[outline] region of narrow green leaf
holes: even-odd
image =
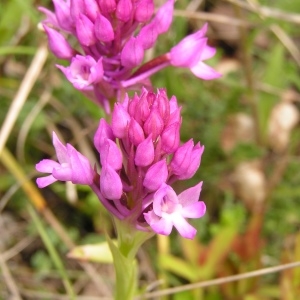
[[[43,241],[53,262],[58,270],[62,279],[64,285],[69,298],[70,299],[75,299],[75,293],[73,289],[70,281],[68,277],[67,272],[51,240],[48,235],[46,230],[43,224],[38,215],[31,205],[28,205],[27,207],[30,215]]]
[[[195,265],[196,264],[191,264],[181,259],[171,255],[167,254],[161,254],[163,255],[159,255],[159,266],[165,270],[172,272],[177,275],[182,277],[191,282],[193,282],[197,280],[198,273],[197,270],[199,266]]]

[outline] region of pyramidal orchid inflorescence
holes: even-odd
[[[189,68],[198,77],[204,79],[213,79],[221,76],[216,71],[204,64],[203,60],[209,59],[215,54],[215,50],[207,45],[207,40],[205,36],[207,29],[207,25],[195,33],[185,38],[171,49],[168,53],[159,56],[148,62],[144,62],[145,51],[153,47],[159,35],[168,31],[173,18],[174,0],[167,0],[157,11],[154,16],[154,0],[52,0],[54,5],[54,12],[42,7],[40,9],[47,17],[43,22],[43,26],[48,37],[49,47],[56,57],[70,61],[68,66],[57,66],[65,75],[75,88],[80,90],[102,106],[106,112],[110,112],[110,100],[114,101],[122,97],[124,89],[134,89],[150,85],[149,77],[166,66]],[[80,47],[74,46],[74,37]]]
[[[59,162],[48,160],[42,160],[36,167],[38,171],[51,174],[37,179],[38,187],[44,187],[57,180],[89,185],[109,212],[119,219],[127,222],[139,230],[150,231],[165,235],[170,235],[173,225],[183,237],[193,239],[197,230],[189,224],[186,219],[191,218],[201,218],[205,213],[205,204],[199,200],[202,182],[177,195],[171,186],[175,181],[191,178],[199,168],[204,147],[200,143],[194,144],[192,139],[180,146],[181,109],[174,96],[168,99],[165,89],[159,89],[156,94],[144,88],[140,95],[135,94],[131,99],[126,95],[122,102],[115,103],[112,113],[112,121],[110,126],[105,120],[101,119],[94,138],[94,143],[100,158],[101,171],[93,169],[87,159],[70,145],[64,146],[53,133],[53,142]]]

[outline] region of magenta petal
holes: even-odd
[[[150,23],[150,24],[143,26],[139,33],[138,37],[137,38],[138,41],[145,51],[146,50],[152,48],[155,44],[156,41],[158,37],[158,34],[156,26],[154,24]]]
[[[74,24],[73,20],[70,16],[70,6],[67,2],[59,0],[52,0],[53,4],[54,4],[55,12],[56,17],[59,24],[60,28],[68,32],[72,32],[74,29]]]
[[[176,150],[170,164],[173,173],[179,176],[185,174],[190,164],[191,159],[191,155],[194,144],[192,140],[192,139],[185,143]]]
[[[103,147],[107,139],[115,140],[112,130],[108,123],[104,120],[106,119],[100,119],[99,125],[95,134],[94,139],[94,144],[99,153],[101,153]]]
[[[157,218],[155,214],[154,213],[150,211],[150,212],[144,214],[145,219],[150,226],[153,230],[155,232],[159,234],[165,235],[169,235],[171,233],[173,225],[170,219],[166,219],[160,218],[162,219]]]
[[[166,235],[170,235],[173,226],[172,222],[168,219],[163,219],[163,218],[159,220],[160,221],[154,223],[150,225],[154,232],[158,233],[159,234]]]
[[[100,7],[101,12],[104,14],[109,14],[115,11],[117,5],[115,0],[100,0],[102,1],[98,1],[98,3]]]
[[[73,57],[70,65],[68,68],[58,65],[57,66],[65,75],[69,81],[73,84],[76,89],[82,90],[88,88],[91,84],[96,83],[102,80],[103,75],[103,71],[102,58],[97,61],[92,57],[88,55],[84,56],[80,55],[75,55],[77,56]]]
[[[151,17],[153,15],[154,9],[154,4],[153,0],[140,0],[137,5],[136,9],[135,10],[135,20],[138,22],[144,23],[148,21]]]
[[[69,157],[68,155],[66,146],[64,146],[58,138],[55,132],[53,130],[53,144],[55,148],[57,158],[60,164],[65,163],[69,163]]]
[[[43,159],[43,160],[36,164],[36,170],[40,172],[47,173],[52,173],[53,169],[56,168],[60,167],[60,164],[55,161],[48,159]]]
[[[177,218],[173,218],[173,224],[178,231],[181,236],[188,239],[193,239],[195,236],[197,232],[197,230],[192,226],[180,215],[179,215],[175,217]]]
[[[54,178],[55,178],[60,181],[72,181],[73,171],[69,165],[65,165],[53,170],[52,174]]]
[[[202,49],[201,58],[201,60],[206,60],[212,58],[216,53],[216,48],[211,47],[207,45]]]
[[[170,125],[166,128],[164,130],[161,135],[161,137],[162,143],[161,141],[162,146],[162,150],[166,152],[167,153],[172,153],[176,151],[179,145],[180,139],[180,135],[179,131],[180,127],[180,124],[176,122]]]
[[[144,55],[144,50],[141,44],[137,38],[131,37],[127,43],[125,45],[122,50],[121,55],[121,60],[122,64],[124,67],[133,68],[137,66],[143,61]]]
[[[43,177],[41,177],[36,179],[36,182],[39,188],[43,188],[51,184],[56,181],[58,180],[56,179],[51,175]]]
[[[167,31],[168,31],[169,28],[172,22],[173,16],[174,4],[174,0],[168,0],[166,3],[159,8],[154,18],[151,23],[153,23],[156,27],[158,34],[161,34]]]
[[[200,62],[195,65],[192,67],[190,69],[195,76],[205,80],[209,80],[216,79],[222,76],[221,74],[217,72],[211,67],[207,65],[200,61]]]
[[[178,198],[175,192],[170,185],[162,184],[162,186],[158,189],[154,195],[153,206],[153,210],[157,216],[165,216],[165,218],[168,214],[172,214],[173,211],[174,213],[174,207],[176,211],[176,209],[178,202]]]
[[[100,14],[100,10],[96,0],[85,0],[85,13],[89,18],[90,20],[94,22],[99,14]]]
[[[90,69],[90,75],[89,82],[93,83],[97,83],[101,81],[103,77],[104,72],[103,69],[102,58],[100,58],[95,65],[93,65]]]
[[[135,164],[138,166],[147,166],[151,164],[153,162],[154,158],[154,146],[152,140],[152,135],[150,135],[150,136],[138,145],[136,151],[135,160]]]
[[[194,203],[198,201],[202,187],[203,182],[201,182],[195,186],[188,189],[184,191],[180,194],[178,196],[179,203],[181,203],[184,207]]]
[[[129,21],[133,13],[132,0],[119,0],[118,5],[117,3],[116,13],[115,13],[118,20],[125,22]]]
[[[67,150],[70,158],[70,162],[72,170],[72,177],[71,181],[75,184],[80,184],[91,185],[93,182],[94,172],[92,168],[88,159],[75,149],[72,145],[68,144],[67,145]]]
[[[111,121],[112,130],[115,136],[119,138],[123,138],[126,136],[128,127],[130,120],[130,116],[126,110],[124,109],[123,105],[119,103],[115,103],[114,109],[112,115],[112,123]]]
[[[158,110],[159,109],[152,109],[143,127],[146,134],[148,135],[152,134],[152,139],[154,140],[158,139],[157,138],[161,133],[164,127],[164,122]]]
[[[197,171],[200,165],[202,155],[204,150],[204,146],[200,146],[200,143],[196,143],[198,144],[193,148],[191,155],[191,158],[189,166],[187,170],[182,174],[178,176],[178,179],[182,180],[185,179],[190,179]]]
[[[122,154],[116,143],[109,139],[107,139],[102,147],[100,155],[101,161],[102,166],[108,164],[115,170],[120,170],[122,167]]]
[[[162,184],[165,183],[168,176],[168,171],[166,162],[166,158],[152,165],[148,170],[145,176],[143,183],[144,187],[151,191],[155,191],[155,190],[159,189]]]
[[[148,211],[150,212],[144,213],[144,215],[145,219],[148,224],[150,225],[154,223],[159,221],[161,218],[156,215],[153,210]]]
[[[114,38],[114,31],[112,26],[109,20],[103,16],[99,14],[95,22],[95,34],[98,39],[102,42],[109,42],[113,40]]]
[[[100,178],[100,185],[101,191],[105,198],[112,200],[116,200],[121,198],[122,194],[122,183],[120,177],[115,170],[108,165],[107,165],[103,167]]]
[[[55,56],[61,59],[65,59],[69,60],[70,59],[74,56],[75,52],[71,47],[65,37],[55,30],[45,25],[44,24],[44,28],[46,33],[48,37],[48,41],[50,50],[52,51]]]
[[[128,134],[131,143],[137,146],[142,142],[143,142],[145,138],[143,129],[142,128],[138,122],[133,118],[132,117],[129,123]]]
[[[206,46],[207,38],[199,40],[195,39],[195,34],[191,34],[193,35],[188,36],[171,49],[170,54],[171,63],[173,66],[182,67],[190,67],[194,65],[199,61],[200,61],[203,49]]]
[[[172,114],[173,113],[179,109],[181,108],[178,106],[177,99],[175,96],[172,96],[169,101],[170,109],[170,114]]]
[[[95,44],[96,43],[96,39],[94,33],[94,23],[90,21],[90,19],[88,17],[81,13],[77,19],[76,24],[76,29],[77,37],[80,43],[85,46],[91,46]]]
[[[187,218],[200,218],[205,215],[206,210],[206,206],[204,202],[203,201],[199,201],[197,202],[187,206],[183,207],[181,213],[182,217]]]
[[[50,10],[43,7],[38,7],[38,10],[45,14],[46,16],[46,20],[43,21],[42,24],[49,24],[53,26],[54,27],[59,28],[59,24],[58,23],[56,14],[55,14],[51,11]]]
[[[76,21],[79,17],[81,13],[82,15],[85,11],[85,6],[84,1],[86,0],[70,0],[66,2],[70,2],[70,13],[74,21],[76,22]]]

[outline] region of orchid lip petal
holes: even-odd
[[[197,232],[197,230],[186,221],[186,219],[180,216],[175,217],[177,218],[173,218],[173,224],[174,226],[178,231],[181,236],[188,239],[193,239],[195,236]]]
[[[52,173],[52,172],[54,168],[58,168],[60,165],[60,164],[53,160],[47,159],[43,159],[43,160],[36,164],[36,170],[40,172],[47,173]]]
[[[55,182],[56,181],[58,180],[56,179],[51,175],[47,175],[49,176],[41,177],[36,179],[37,186],[40,188],[43,188]]]
[[[220,78],[222,75],[214,70],[214,69],[204,63],[200,61],[200,62],[193,66],[191,69],[192,72],[195,76],[205,80],[210,80]]]

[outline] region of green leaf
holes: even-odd
[[[189,281],[193,282],[197,280],[198,272],[198,268],[200,267],[194,264],[191,264],[182,259],[176,257],[168,254],[163,254],[158,256],[160,257],[158,258],[160,267],[161,267],[166,270],[174,273],[180,276]]]

